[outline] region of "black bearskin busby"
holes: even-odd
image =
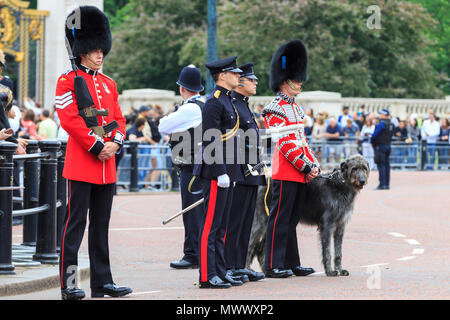
[[[73,11],[66,19],[65,34],[72,48],[73,54],[79,60],[81,54],[85,54],[93,50],[101,49],[105,57],[110,51],[112,47],[112,38],[109,20],[107,16],[99,9],[93,6],[81,6]]]
[[[307,80],[307,66],[308,60],[306,48],[301,40],[292,40],[286,43],[285,43],[279,47],[272,58],[270,74],[270,87],[273,92],[277,93],[281,84],[285,81],[290,80],[297,80],[303,82]]]

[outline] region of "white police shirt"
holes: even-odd
[[[159,129],[160,133],[166,134],[170,134],[185,131],[191,128],[194,128],[198,126],[202,123],[202,112],[200,107],[195,103],[191,101],[196,100],[204,102],[206,101],[200,95],[196,95],[187,100],[184,104],[181,105],[177,111],[170,114],[161,119],[160,120]]]

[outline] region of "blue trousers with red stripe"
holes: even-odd
[[[304,197],[304,183],[288,181],[272,180],[272,198],[266,236],[265,270],[277,269],[291,269],[300,265],[300,261],[297,238],[296,228],[301,212],[301,207]]]
[[[256,204],[258,185],[246,185],[236,184],[233,191],[233,196],[228,227],[227,229],[225,243],[225,251],[226,269],[242,269],[246,267],[246,260]]]
[[[83,237],[85,230],[88,210],[89,212],[88,248],[90,263],[90,284],[91,288],[97,288],[109,283],[113,283],[110,266],[108,240],[108,233],[110,217],[113,199],[115,184],[99,185],[76,181],[69,180],[68,185],[69,192],[68,197],[67,211],[63,225],[60,256],[60,276],[61,288],[65,288],[74,286],[74,275],[75,269],[78,264],[78,253]]]
[[[226,272],[226,266],[224,254],[224,241],[231,207],[231,203],[233,195],[233,187],[225,188],[221,188],[217,186],[217,180],[203,180],[204,212],[203,218],[201,224],[199,244],[200,259],[199,270],[200,282],[205,282],[216,276],[224,279]]]

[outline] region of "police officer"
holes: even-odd
[[[117,181],[114,155],[121,148],[125,134],[125,122],[118,100],[118,93],[116,84],[113,80],[99,72],[104,58],[111,49],[111,33],[108,17],[97,8],[92,6],[83,6],[78,9],[81,27],[69,29],[66,23],[66,36],[72,49],[78,69],[76,79],[76,72],[71,71],[60,76],[57,83],[55,103],[62,128],[69,134],[63,175],[68,181],[68,204],[64,222],[60,255],[60,281],[62,298],[67,301],[85,298],[85,292],[76,286],[75,278],[78,252],[85,229],[88,209],[89,211],[89,248],[91,297],[102,297],[106,295],[117,297],[126,295],[132,292],[129,287],[120,287],[114,284],[112,277],[109,258],[108,233],[115,183]],[[88,90],[75,91],[75,84],[83,78]],[[94,104],[87,108],[79,108],[85,100]],[[93,120],[99,126],[90,126]],[[68,18],[74,17],[75,10]]]
[[[232,94],[232,101],[237,110],[239,115],[241,134],[239,142],[243,149],[238,151],[244,156],[244,171],[247,175],[243,182],[237,182],[234,189],[229,222],[225,242],[225,259],[227,267],[227,273],[234,276],[238,275],[243,276],[244,282],[247,278],[251,281],[257,281],[264,278],[264,273],[252,271],[246,268],[246,258],[256,204],[258,186],[265,184],[264,176],[259,175],[255,176],[250,174],[248,164],[254,166],[260,162],[259,149],[259,132],[255,117],[248,104],[249,97],[255,95],[258,79],[255,75],[253,69],[254,63],[249,63],[238,67],[243,71],[240,75],[239,85]]]
[[[270,77],[270,87],[278,96],[267,106],[262,111],[266,127],[270,128],[282,125],[300,125],[301,129],[293,133],[281,136],[277,141],[272,161],[272,198],[266,236],[266,243],[265,266],[266,277],[277,278],[285,278],[293,275],[300,276],[307,276],[315,271],[311,268],[301,267],[297,239],[296,228],[302,209],[300,205],[305,194],[305,183],[317,177],[320,166],[307,142],[304,130],[305,113],[295,102],[295,96],[301,92],[302,82],[307,81],[307,53],[304,44],[299,40],[292,40],[279,47],[272,59]]]
[[[182,210],[198,201],[202,198],[201,184],[199,179],[193,179],[194,157],[201,141],[202,109],[204,105],[204,100],[200,95],[204,88],[201,82],[201,75],[200,70],[193,65],[182,68],[178,82],[180,94],[184,101],[177,111],[161,119],[159,126],[159,132],[166,134],[171,134],[170,144],[172,151],[172,162],[179,168],[182,205]],[[185,232],[184,247],[183,248],[184,255],[182,259],[178,261],[173,261],[169,264],[172,268],[181,269],[198,268],[198,248],[199,250],[198,241],[200,225],[203,214],[203,206],[197,206],[189,212],[183,215],[183,221]]]
[[[374,160],[377,165],[378,170],[379,174],[379,184],[376,188],[376,190],[388,190],[390,187],[390,160],[389,160],[391,149],[391,144],[392,138],[394,131],[394,125],[391,123],[389,110],[383,108],[379,113],[381,118],[380,122],[376,125],[373,133],[371,137],[370,141],[374,149]]]
[[[206,64],[216,84],[215,88],[208,98],[202,111],[202,157],[194,169],[194,175],[199,176],[203,181],[204,213],[201,225],[199,247],[200,256],[199,277],[200,288],[228,288],[232,285],[242,285],[242,281],[238,281],[227,275],[224,257],[224,239],[228,222],[232,199],[234,182],[243,180],[243,174],[242,167],[237,163],[236,152],[227,153],[227,146],[237,146],[237,132],[239,128],[239,117],[232,103],[231,92],[238,86],[240,69],[236,65],[236,55]]]

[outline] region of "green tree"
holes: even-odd
[[[304,86],[305,90],[321,90],[341,92],[343,96],[440,98],[444,95],[438,84],[443,81],[444,73],[438,74],[430,63],[435,42],[427,30],[433,30],[437,23],[420,5],[404,1],[377,1],[381,11],[381,30],[367,28],[367,21],[371,13],[366,9],[373,4],[372,0],[345,1],[303,0],[254,0],[250,1],[222,0],[218,2],[218,58],[238,54],[238,63],[255,62],[255,71],[260,79],[258,89],[258,95],[272,95],[269,86],[269,74],[271,57],[280,44],[297,37],[305,42],[309,55],[309,79]],[[156,0],[141,1],[131,0],[128,4],[117,11],[116,17],[121,14],[121,21],[114,29],[114,49],[108,58],[106,69],[118,82],[120,90],[147,87],[177,90],[175,82],[182,67],[192,62],[201,68],[204,80],[207,71],[204,66],[206,59],[206,6],[204,1]]]
[[[449,79],[450,71],[450,2],[447,0],[410,0],[411,2],[420,3],[438,22],[437,26],[427,31],[430,37],[435,40],[435,44],[429,47],[429,53],[432,55],[431,62],[433,66],[438,72],[442,73],[443,78],[439,84],[440,86],[446,94],[450,95],[450,77]]]
[[[189,37],[196,34],[205,22],[206,11],[201,8],[201,0],[187,2],[175,0],[150,0],[145,2],[132,0],[129,4],[124,7],[131,14],[124,16],[124,20],[113,31],[113,49],[109,56],[105,69],[118,82],[119,90],[143,88],[155,88],[171,90],[177,90],[176,80],[182,67],[179,57],[181,49]]]

